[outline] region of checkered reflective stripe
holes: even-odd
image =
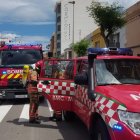
[[[80,101],[81,99],[81,102],[87,106],[88,106],[89,110],[90,110],[89,114],[90,116],[92,112],[96,112],[100,114],[106,123],[111,127],[113,127],[113,125],[118,123],[118,119],[119,119],[117,114],[117,110],[119,109],[122,110],[126,110],[126,107],[123,105],[122,105],[116,101],[110,99],[101,95],[102,94],[96,93],[97,95],[94,103],[93,101],[92,101],[88,99],[87,93],[87,89],[86,87],[78,86],[77,89],[76,95],[75,95]]]
[[[47,85],[42,84],[42,80],[41,82],[40,80],[37,86],[39,92],[44,92],[48,94],[52,94],[65,95],[72,95],[70,96],[74,95],[74,83],[69,82],[57,81],[49,81],[50,83],[51,84]]]

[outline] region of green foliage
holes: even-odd
[[[101,29],[101,33],[106,43],[106,41],[110,35],[111,35],[118,29],[122,27],[123,27],[126,22],[123,16],[123,12],[122,14],[123,9],[118,3],[114,3],[110,5],[108,3],[104,3],[98,2],[93,1],[89,7],[87,7],[88,12],[89,10],[89,14],[93,19],[94,17],[94,19],[96,23],[100,28]]]
[[[75,43],[71,45],[72,48],[76,53],[78,57],[83,56],[85,55],[88,47],[90,43],[90,42],[84,39],[79,42]]]

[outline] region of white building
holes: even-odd
[[[69,48],[70,46],[70,44],[75,43],[86,37],[89,34],[97,28],[97,26],[94,22],[93,18],[89,16],[89,12],[87,10],[87,6],[90,6],[92,1],[93,0],[73,0],[75,1],[69,0],[59,0],[61,1],[57,2],[55,10],[56,14],[56,25],[57,43],[57,53],[58,55],[63,53],[65,49]],[[75,3],[70,3],[70,2],[74,2]]]
[[[112,46],[109,47],[115,47],[122,48],[126,47],[126,26],[125,26],[121,28],[116,31],[112,36]]]

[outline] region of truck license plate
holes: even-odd
[[[27,98],[29,96],[25,95],[15,95],[15,98]]]

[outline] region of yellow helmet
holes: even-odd
[[[29,71],[29,65],[24,65],[23,68],[23,73],[28,73]]]
[[[22,81],[23,85],[25,86],[27,82],[27,79],[29,71],[29,65],[24,65],[23,68]]]

